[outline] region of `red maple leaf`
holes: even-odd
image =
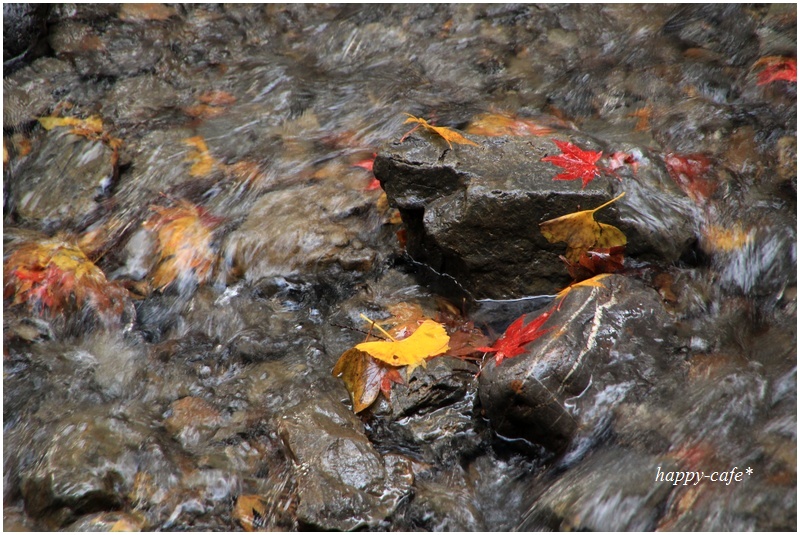
[[[553,141],[562,152],[562,154],[544,157],[541,161],[548,162],[565,169],[565,171],[555,176],[553,180],[567,180],[582,179],[583,189],[592,180],[597,176],[600,176],[600,170],[596,163],[602,156],[602,151],[586,151],[569,142],[564,142],[553,139]]]
[[[779,57],[777,58],[763,58],[759,63],[764,61],[764,59],[768,59],[767,66],[759,73],[758,78],[757,85],[765,85],[772,82],[780,80],[797,83],[797,64],[796,59]]]
[[[372,157],[367,159],[362,160],[353,164],[353,167],[359,167],[369,172],[371,177],[371,181],[365,189],[369,191],[369,190],[373,190],[380,189],[381,187],[380,183],[374,175],[373,170],[374,161],[377,153],[373,153]]]
[[[535,340],[551,329],[541,330],[542,325],[549,319],[551,312],[548,310],[536,318],[527,325],[524,325],[525,315],[521,316],[510,325],[502,336],[496,341],[492,347],[483,347],[475,348],[479,351],[490,352],[494,352],[496,365],[500,365],[504,359],[514,357],[523,353],[525,345]]]
[[[398,368],[395,368],[384,365],[382,367],[383,373],[380,378],[380,390],[388,400],[390,399],[392,384],[403,384],[404,382]]]

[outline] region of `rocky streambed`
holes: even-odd
[[[63,4],[46,10],[4,5],[4,378],[4,529],[102,530],[796,530],[796,83],[784,69],[796,56],[795,5],[611,6],[598,5],[208,6]],[[516,319],[545,319],[539,336],[507,359],[480,350],[436,357],[357,414],[342,380],[330,374],[340,355],[364,339],[362,314],[379,321],[402,316],[436,318],[492,344]],[[590,274],[565,264],[566,243],[551,243],[539,229],[544,221],[604,204],[625,194],[594,216],[626,236],[624,259]],[[552,180],[566,169],[553,163],[567,143],[599,158],[589,180]],[[473,144],[451,143],[429,128],[410,131],[406,112],[461,133]]]

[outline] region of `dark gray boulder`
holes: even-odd
[[[671,321],[655,291],[628,277],[610,275],[598,281],[602,286],[575,287],[560,301],[554,303],[551,317],[544,326],[549,332],[527,346],[525,353],[502,362],[498,367],[492,358],[481,373],[479,388],[480,400],[494,430],[505,438],[527,440],[555,450],[564,450],[579,431],[596,429],[624,399],[629,401],[647,393],[662,374],[681,372],[673,370],[680,360],[671,344]]]
[[[648,259],[677,260],[686,250],[694,236],[693,222],[694,205],[671,180],[661,159],[641,148],[623,144],[610,145],[573,131],[564,131],[552,137],[570,141],[584,150],[603,151],[605,157],[618,150],[634,154],[637,162],[635,173],[630,165],[616,170],[618,177],[598,176],[583,188],[580,180],[552,180],[562,169],[541,159],[561,152],[549,137],[470,137],[480,142],[480,146],[454,145],[451,150],[443,140],[412,136],[404,141],[387,144],[377,155],[373,168],[392,205],[399,209],[407,228],[407,251],[412,258],[429,266],[435,271],[453,277],[477,298],[507,298],[540,293],[552,293],[566,284],[568,278],[558,256],[565,253],[565,243],[551,244],[541,234],[538,223],[573,212],[597,207],[624,191],[627,197],[598,213],[598,220],[619,227],[628,237],[628,254]]]

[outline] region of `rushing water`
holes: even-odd
[[[82,242],[89,258],[134,296],[111,324],[73,297],[54,313],[4,300],[4,517],[7,529],[274,529],[367,527],[386,530],[633,529],[796,529],[796,84],[756,84],[759,58],[796,55],[795,6],[476,5],[115,6],[64,4],[49,11],[44,55],[4,77],[4,261],[18,245],[61,232],[101,238]],[[324,411],[332,421],[352,423],[345,391],[329,373],[341,353],[362,339],[360,313],[384,314],[397,303],[416,303],[428,312],[460,309],[492,336],[515,318],[549,306],[552,296],[515,296],[509,300],[480,299],[455,279],[405,257],[401,222],[374,185],[369,163],[381,146],[404,136],[406,113],[459,129],[487,112],[575,128],[641,156],[703,154],[711,162],[707,189],[694,185],[680,198],[628,185],[625,217],[659,234],[694,243],[679,259],[659,264],[631,257],[631,268],[660,270],[654,285],[668,308],[686,383],[665,373],[647,403],[624,403],[626,384],[610,386],[582,416],[591,423],[562,454],[493,434],[481,412],[473,363],[432,373],[452,388],[433,411],[406,414],[382,401],[362,418],[368,438],[329,461],[351,486],[369,489],[370,514],[329,524],[297,523],[299,518],[326,518],[296,497],[315,493],[312,435],[302,420]],[[157,213],[181,200],[202,208],[211,237],[196,231],[190,269],[179,263],[173,284],[160,284],[157,273],[173,260],[159,256]],[[710,484],[671,494],[651,482],[654,451],[666,466],[758,467],[755,482],[721,489]],[[101,116],[106,137],[71,135],[64,127],[45,131],[35,119],[50,114],[83,118]],[[238,508],[243,496],[259,496],[258,506]],[[614,322],[638,313],[632,309],[612,313]],[[405,402],[398,384],[392,396],[395,408]],[[291,445],[307,432],[309,445]]]

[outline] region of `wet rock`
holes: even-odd
[[[457,280],[477,297],[505,298],[540,293],[551,293],[568,282],[558,255],[564,255],[564,244],[551,244],[539,233],[538,224],[549,219],[602,204],[621,191],[626,191],[628,198],[611,206],[599,219],[617,226],[628,236],[628,255],[676,260],[687,247],[693,236],[687,217],[694,209],[668,176],[661,161],[641,149],[621,144],[612,150],[635,151],[641,163],[636,172],[625,174],[622,182],[607,178],[596,178],[583,189],[577,181],[554,181],[555,169],[542,157],[559,152],[548,138],[472,138],[480,141],[480,147],[460,145],[449,151],[443,142],[411,136],[405,142],[386,145],[375,160],[374,169],[392,204],[398,207],[408,230],[407,250],[412,257]],[[570,131],[571,141],[587,150],[609,150],[606,145],[588,137]]]
[[[582,530],[595,531],[651,531],[655,529],[662,508],[672,488],[671,482],[654,483],[657,466],[665,467],[664,463],[655,457],[644,456],[621,449],[611,448],[587,458],[553,483],[538,497],[517,529],[522,531],[547,530],[578,531]]]
[[[3,71],[4,77],[22,66],[27,62],[46,51],[46,42],[44,38],[48,13],[50,9],[49,4],[8,3],[3,5]]]
[[[70,134],[67,129],[57,128],[45,135],[40,146],[11,173],[7,180],[14,208],[20,219],[44,230],[82,229],[99,215],[102,199],[109,193],[117,175],[115,152],[103,142],[84,138]],[[58,172],[59,180],[54,183],[46,180],[47,173]]]
[[[36,449],[36,458],[21,471],[21,488],[26,510],[33,515],[52,514],[60,509],[77,513],[87,513],[121,506],[132,487],[138,467],[136,452],[149,433],[146,428],[106,414],[101,406],[66,418],[50,428],[47,437]]]
[[[279,428],[281,437],[294,460],[299,500],[297,516],[301,524],[329,530],[350,530],[365,526],[375,526],[391,514],[401,499],[408,494],[413,479],[409,461],[402,456],[390,454],[383,456],[377,453],[363,432],[361,422],[338,401],[327,396],[319,396],[289,410],[281,417]]]
[[[163,424],[166,430],[185,448],[192,448],[212,437],[223,421],[223,417],[219,410],[202,398],[192,397],[185,397],[173,402],[170,406]]]
[[[483,520],[463,477],[452,475],[444,482],[420,480],[416,480],[414,498],[405,514],[414,529],[432,532],[472,532],[485,530]]]
[[[128,123],[147,120],[159,115],[166,109],[176,108],[178,101],[177,92],[166,82],[149,74],[124,79],[115,84],[113,88],[106,97],[110,109],[103,108],[104,116],[115,119],[118,127],[120,122]]]
[[[224,251],[235,272],[241,273],[247,281],[256,281],[264,277],[288,276],[300,273],[307,274],[362,272],[369,271],[376,259],[376,252],[370,245],[369,227],[376,233],[380,224],[379,217],[369,217],[373,209],[373,201],[360,192],[343,189],[330,182],[302,188],[271,192],[260,197],[242,225],[227,237]],[[365,218],[369,228],[364,230]]]
[[[630,278],[613,275],[601,279],[603,287],[575,288],[566,296],[545,326],[552,325],[551,331],[526,347],[525,354],[503,361],[499,367],[491,360],[480,376],[479,395],[487,416],[497,433],[508,438],[522,438],[557,450],[565,448],[580,428],[591,429],[602,421],[619,402],[645,395],[677,359],[672,354],[677,350],[670,345],[671,321],[655,291]]]
[[[3,128],[22,128],[38,118],[47,115],[56,104],[57,100],[57,94],[65,87],[69,87],[78,81],[78,77],[69,63],[53,58],[40,58],[27,67],[3,79]]]

